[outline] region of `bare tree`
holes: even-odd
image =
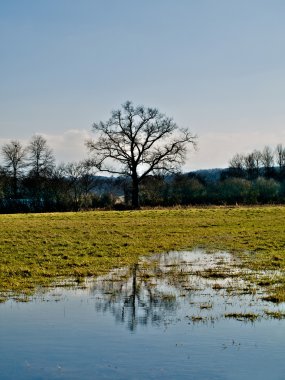
[[[69,190],[72,196],[74,208],[78,209],[82,206],[87,206],[88,195],[92,189],[95,185],[94,178],[94,174],[89,164],[84,161],[79,162],[71,162],[61,166],[63,172],[69,188]]]
[[[25,161],[27,152],[26,148],[24,148],[20,142],[16,140],[12,140],[3,146],[1,150],[5,166],[4,166],[8,171],[8,172],[12,177],[12,181],[13,197],[17,199],[18,191],[18,184],[19,178],[26,163]]]
[[[28,189],[33,200],[33,207],[39,211],[44,205],[45,201],[49,196],[48,183],[52,175],[53,171],[55,167],[55,159],[52,151],[49,147],[45,138],[40,135],[34,135],[31,140],[27,148],[27,165],[29,168],[29,172],[25,180],[25,185],[27,189]]]
[[[283,144],[278,144],[275,151],[276,158],[277,164],[279,166],[280,172],[285,166],[285,148],[281,145]]]
[[[256,166],[255,158],[253,153],[250,153],[244,156],[244,161],[245,169],[247,170],[248,178],[250,178],[250,179],[254,177]]]
[[[32,137],[31,141],[28,146],[28,161],[31,168],[31,175],[37,178],[44,176],[43,177],[50,175],[55,165],[55,159],[52,150],[48,147],[46,139],[40,135],[36,135]]]
[[[253,153],[252,153],[255,164],[256,171],[257,177],[259,174],[260,168],[262,156],[262,153],[260,151],[256,150],[254,150]]]
[[[266,168],[273,166],[274,162],[274,156],[272,150],[269,146],[265,146],[262,152],[261,163],[262,161],[263,166]]]
[[[274,155],[272,150],[269,146],[265,146],[262,152],[261,162],[262,162],[265,171],[265,175],[270,176],[270,174],[274,165]]]
[[[244,155],[237,153],[232,158],[229,163],[230,168],[241,170],[243,170],[244,166]]]
[[[229,162],[229,167],[234,176],[238,177],[242,177],[244,176],[245,158],[243,154],[242,154],[236,153]]]
[[[92,162],[100,171],[129,176],[132,184],[132,208],[139,208],[139,186],[142,180],[148,175],[152,173],[165,172],[175,172],[184,162],[188,146],[195,145],[196,137],[186,129],[180,129],[172,119],[159,112],[156,108],[148,108],[141,106],[134,107],[132,103],[128,101],[120,109],[113,111],[109,120],[105,122],[93,123],[93,130],[97,135],[96,141],[88,140],[87,145],[93,155]]]
[[[256,150],[252,151],[254,152],[248,154],[244,156],[244,164],[246,171],[247,169],[248,178],[251,179],[258,177],[260,169],[260,165],[262,158],[263,157],[261,152]]]

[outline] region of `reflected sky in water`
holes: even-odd
[[[284,305],[274,306],[261,300],[264,294],[262,289],[254,288],[238,275],[234,260],[226,253],[210,254],[197,251],[190,253],[184,252],[180,253],[174,252],[144,260],[132,267],[119,270],[95,281],[88,280],[80,287],[68,289],[58,287],[45,294],[38,294],[29,302],[16,302],[12,300],[0,305],[0,380],[13,379],[209,379],[214,380],[235,379],[284,379],[285,325],[284,320],[277,320],[267,317],[264,310],[284,310]],[[246,313],[257,315],[255,323],[243,317]],[[238,313],[235,319],[225,317],[233,313]]]

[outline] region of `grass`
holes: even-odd
[[[279,310],[275,311],[269,310],[265,310],[264,313],[267,317],[274,319],[285,319],[285,312],[283,312]]]
[[[239,320],[244,321],[249,321],[253,322],[259,318],[259,315],[254,313],[228,313],[224,315],[226,319],[227,318],[230,318]]]
[[[161,209],[134,211],[103,211],[66,213],[0,215],[0,286],[1,300],[13,293],[32,293],[40,286],[47,286],[60,279],[71,277],[79,279],[85,276],[96,276],[107,272],[113,268],[135,263],[139,256],[174,250],[192,249],[199,246],[209,250],[227,250],[239,256],[243,267],[261,271],[265,270],[278,271],[278,285],[271,276],[266,277],[266,286],[269,290],[269,295],[277,302],[285,301],[285,206],[268,206],[266,207],[219,207],[176,209]]]

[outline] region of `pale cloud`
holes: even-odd
[[[220,168],[224,168],[228,166],[229,161],[235,153],[249,153],[256,149],[262,150],[265,145],[275,148],[278,143],[285,145],[285,131],[280,133],[264,132],[250,132],[246,133],[242,132],[226,133],[205,133],[198,136],[197,143],[197,150],[191,149],[187,157],[187,161],[183,169],[184,172],[201,169]],[[48,144],[53,150],[57,163],[64,162],[79,161],[88,157],[88,151],[85,145],[86,140],[95,136],[91,132],[85,129],[70,129],[63,133],[53,134],[40,134],[47,140]],[[12,140],[5,138],[0,138],[0,147]],[[27,139],[19,139],[23,145],[27,145],[31,136]]]
[[[68,130],[61,134],[47,134],[39,133],[43,137],[46,139],[49,146],[53,151],[57,163],[75,161],[79,161],[87,157],[88,151],[85,145],[86,140],[93,136],[90,132],[86,130],[72,129]],[[0,138],[0,147],[9,142],[13,139],[4,138]],[[27,139],[18,139],[25,147],[29,142],[29,141],[32,136]],[[37,135],[38,133],[34,133]]]
[[[242,132],[226,133],[208,133],[198,136],[197,151],[192,150],[188,155],[187,161],[184,168],[184,171],[190,171],[199,169],[220,168],[224,168],[228,166],[229,161],[235,153],[239,153],[246,154],[251,152],[256,149],[261,151],[265,145],[269,145],[273,150],[277,144],[281,143],[285,146],[285,131],[277,134],[269,131],[267,132],[250,132],[246,133]]]
[[[86,140],[92,137],[90,132],[86,130],[72,129],[68,130],[62,134],[51,134],[53,135],[45,134],[42,136],[46,138],[49,145],[53,150],[57,162],[64,162],[79,161],[87,157],[88,151],[85,145]]]

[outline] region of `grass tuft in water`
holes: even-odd
[[[285,319],[285,312],[279,311],[280,310],[274,311],[270,310],[266,310],[265,309],[264,314],[267,316],[273,319],[277,319],[282,320],[280,319]]]
[[[246,321],[250,321],[253,322],[257,320],[260,316],[258,314],[252,313],[228,313],[224,315],[226,319],[227,318],[230,318],[238,320]]]

